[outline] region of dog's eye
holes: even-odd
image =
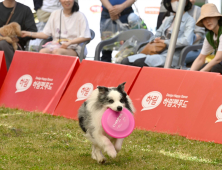
[[[114,100],[111,99],[107,102],[111,103],[114,103]]]
[[[122,99],[119,101],[122,103],[124,103],[124,100]]]

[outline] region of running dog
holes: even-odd
[[[120,112],[123,108],[127,108],[134,115],[135,110],[131,100],[124,90],[125,83],[121,83],[118,87],[107,87],[99,86],[94,90],[86,101],[82,105],[79,109],[78,114],[79,124],[81,128],[85,133],[85,135],[92,143],[92,158],[98,161],[97,162],[102,164],[105,163],[106,159],[102,153],[102,151],[106,152],[110,157],[115,158],[117,154],[121,149],[124,138],[118,139],[114,138],[108,135],[103,129],[101,122],[102,117],[107,108]]]

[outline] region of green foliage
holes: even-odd
[[[117,158],[113,159],[107,157],[107,164],[101,165],[91,158],[91,146],[84,136],[76,121],[60,117],[51,116],[47,114],[28,112],[16,109],[10,109],[1,107],[0,110],[0,169],[13,170],[34,169],[42,170],[49,169],[58,170],[63,169],[68,170],[103,169],[107,170],[131,169],[135,170],[154,169],[162,170],[193,169],[205,169],[207,170],[222,169],[222,145],[218,144],[189,140],[183,137],[140,130],[136,130],[128,137],[124,141],[122,150],[118,153]]]

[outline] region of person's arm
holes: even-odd
[[[202,69],[199,71],[209,71],[213,68],[212,67],[221,62],[222,62],[222,36],[220,36],[219,40],[219,44],[218,49],[214,58],[215,59],[213,59]],[[204,49],[204,46],[203,47]]]
[[[208,56],[206,55],[200,54],[195,60],[192,65],[190,70],[193,71],[197,71],[204,65],[206,57]]]
[[[184,46],[191,45],[193,44],[194,36],[195,21],[194,19],[190,17],[189,21],[187,21],[187,22],[184,28],[185,28],[182,36],[178,37],[176,43],[176,47],[180,47]],[[169,46],[170,40],[171,39],[163,41],[168,45],[166,46]]]
[[[110,11],[112,11],[114,7],[110,4],[109,0],[101,0],[101,2],[109,12],[110,16],[110,17],[113,21],[119,19],[119,14],[115,15],[112,13],[110,13]]]
[[[204,65],[206,57],[213,52],[214,49],[213,48],[209,43],[206,37],[204,40],[202,49],[200,55],[197,57],[192,65],[190,70],[195,71],[201,70],[199,69]],[[204,68],[206,69],[207,68],[208,70],[208,67]],[[211,62],[210,66],[212,64]],[[204,71],[203,69],[202,71]]]
[[[164,21],[156,31],[155,35],[154,36],[154,40],[156,38],[160,38],[161,37],[164,30],[167,24],[167,23],[171,22],[172,19],[173,21],[173,17],[174,16],[168,17],[165,19],[165,23]]]
[[[213,58],[215,59],[213,59],[202,69],[199,71],[208,71],[209,72],[212,68],[214,66],[217,64],[220,64],[218,63],[222,62],[222,51],[217,51],[216,56]]]
[[[203,38],[200,36],[201,35],[197,33],[195,34],[196,38],[193,44],[194,44]]]
[[[22,36],[20,37],[28,37],[35,38],[44,39],[48,39],[46,38],[50,37],[42,32],[34,32],[26,31],[22,31]]]
[[[113,15],[120,15],[121,12],[125,9],[131,6],[135,1],[136,0],[127,0],[123,3],[118,5],[112,6],[114,7],[110,10],[110,14]]]
[[[108,11],[112,9],[114,7],[110,4],[109,0],[100,0],[103,6],[105,6],[105,7]]]
[[[37,28],[35,23],[34,21],[34,17],[32,12],[30,8],[28,6],[25,12],[24,10],[25,14],[25,17],[23,22],[22,25],[21,29],[24,30],[33,32],[37,32]],[[27,41],[33,38],[29,37],[21,38],[19,36],[19,44],[22,46],[24,46]]]

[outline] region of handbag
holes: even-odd
[[[151,43],[148,43],[140,53],[148,55],[160,54],[161,53],[166,49],[166,45],[165,43],[157,42],[159,43],[153,42],[149,42]]]

